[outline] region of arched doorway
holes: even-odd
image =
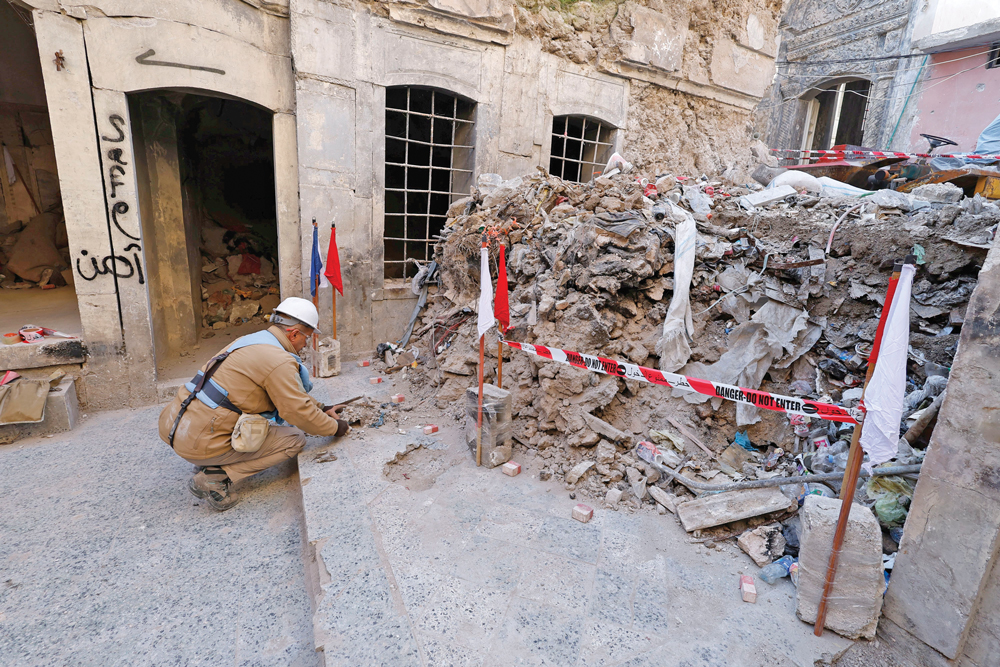
[[[158,90],[128,94],[136,168],[137,190],[146,257],[153,337],[158,378],[190,377],[201,363],[236,337],[266,327],[266,317],[279,301],[278,274],[278,235],[276,214],[273,115],[269,110],[241,100],[184,91]]]
[[[872,83],[863,79],[840,79],[835,81],[828,81],[813,87],[801,97],[806,103],[806,113],[801,144],[802,150],[819,150],[828,149],[835,145],[862,145],[864,141],[864,127]]]

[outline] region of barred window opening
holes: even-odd
[[[991,45],[988,55],[986,69],[1000,68],[1000,42],[993,42]]]
[[[433,244],[445,225],[447,211],[453,201],[468,195],[473,181],[475,103],[437,90],[408,87],[386,88],[384,275],[385,279],[401,279],[413,277],[419,268],[408,259],[428,261],[433,253]]]
[[[590,181],[596,173],[600,173],[613,151],[614,127],[604,123],[581,116],[558,116],[553,118],[553,123],[549,170],[551,174],[568,181],[583,182]]]

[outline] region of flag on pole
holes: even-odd
[[[339,251],[336,242],[336,229],[335,224],[332,224],[326,269],[324,275],[332,286],[343,295],[343,285],[340,267],[339,256]]]
[[[871,379],[865,390],[864,401],[866,412],[860,443],[870,460],[865,466],[867,470],[896,456],[906,385],[906,369],[908,352],[910,297],[915,268],[912,264],[905,264],[902,268],[890,308]]]
[[[481,290],[479,302],[478,323],[478,331],[480,338],[495,324],[495,320],[491,301],[491,291],[492,285],[489,268],[487,243],[484,241],[481,248]]]
[[[505,332],[510,326],[510,320],[507,276],[505,262],[505,248],[502,242],[499,246],[498,269],[498,277],[494,305],[495,317],[499,321],[501,332]]]
[[[310,295],[316,296],[317,279],[320,279],[320,286],[325,286],[330,285],[323,274],[323,266],[318,244],[318,228],[314,223],[312,237],[312,252],[310,278]]]

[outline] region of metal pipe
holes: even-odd
[[[786,477],[778,477],[762,480],[753,480],[723,484],[711,484],[698,482],[684,476],[665,465],[662,461],[662,455],[657,455],[652,465],[675,480],[694,491],[715,492],[774,487],[792,484],[837,481],[842,482],[846,471],[842,472]],[[873,469],[872,476],[880,476],[910,474],[919,473],[922,463],[913,465],[899,466]],[[866,472],[862,470],[861,476],[868,476]]]
[[[829,256],[831,249],[835,234],[839,226],[847,217],[849,215],[863,206],[864,202],[856,205],[847,210],[835,223],[832,228],[829,236],[827,245],[824,253]]]

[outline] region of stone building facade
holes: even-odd
[[[261,301],[308,294],[313,218],[317,221],[320,248],[325,252],[332,222],[336,222],[346,291],[337,303],[338,331],[347,358],[369,352],[378,341],[398,339],[416,301],[407,284],[416,260],[424,260],[444,219],[442,211],[487,172],[511,178],[541,167],[559,169],[566,178],[587,180],[615,149],[651,173],[742,174],[753,129],[751,114],[772,80],[780,6],[777,0],[535,4],[496,0],[428,0],[424,2],[332,2],[325,0],[185,0],[167,3],[144,0],[12,0],[12,7],[36,43],[65,219],[67,257],[78,306],[84,353],[80,361],[80,393],[94,409],[151,403],[229,340],[205,326],[223,316],[218,285]],[[320,287],[321,323],[328,331],[332,320],[330,287]],[[260,255],[241,266],[240,252]],[[29,363],[45,367],[44,354]]]
[[[792,0],[780,24],[781,42],[775,81],[758,111],[758,123],[768,147],[790,149],[824,149],[843,143],[883,148],[894,139],[895,109],[899,91],[914,79],[910,59],[896,57],[909,52],[911,0]]]

